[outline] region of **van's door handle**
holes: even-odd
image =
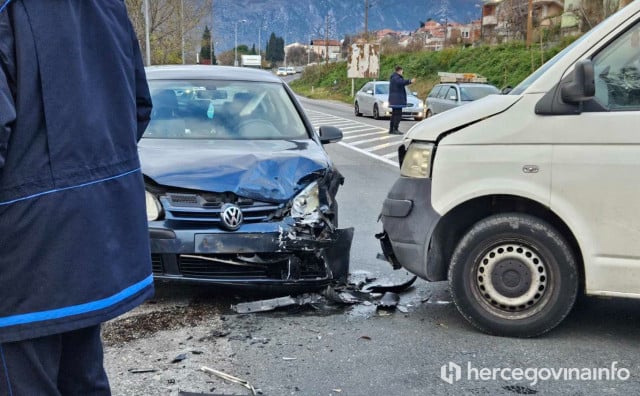
[[[538,173],[539,169],[540,168],[536,165],[524,165],[522,169],[524,173]]]

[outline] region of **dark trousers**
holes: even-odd
[[[99,325],[64,333],[16,342],[0,344],[0,395],[14,396],[33,395],[43,396],[92,395],[111,395],[110,389],[107,377],[103,367],[103,351]]]
[[[393,131],[398,130],[400,122],[402,118],[402,108],[392,108],[392,112],[390,122],[390,131]]]

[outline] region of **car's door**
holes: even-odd
[[[640,298],[640,130],[637,125],[640,118],[640,22],[636,21],[634,25],[614,39],[602,40],[608,44],[596,49],[591,57],[594,66],[596,91],[594,101],[601,106],[585,103],[583,112],[578,115],[563,115],[549,117],[554,124],[551,209],[562,214],[579,240],[583,254],[587,292],[606,295],[633,295]]]
[[[446,96],[447,91],[448,93],[449,85],[442,85],[435,98],[433,107],[434,109],[434,114],[437,114],[442,112],[446,110],[446,104],[445,106]]]
[[[359,106],[360,104],[360,110],[363,114],[368,116],[372,115],[373,99],[373,83],[367,83],[362,89],[360,98]]]
[[[455,86],[449,86],[442,102],[442,111],[445,111],[457,106],[458,106],[458,102],[459,96]]]

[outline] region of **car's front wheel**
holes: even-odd
[[[380,119],[379,109],[378,108],[377,104],[375,104],[373,108],[373,118],[377,120]]]
[[[355,102],[354,107],[354,113],[356,117],[362,116],[362,114],[359,109],[359,105],[358,102]]]
[[[482,220],[473,226],[460,241],[454,252],[449,270],[449,279],[452,296],[459,311],[474,326],[486,333],[503,336],[530,337],[542,334],[557,326],[567,315],[575,302],[579,283],[577,265],[573,252],[564,238],[556,229],[543,220],[523,214],[513,213],[495,215]]]
[[[426,118],[429,118],[433,116],[433,114],[431,110],[429,108],[426,113]]]

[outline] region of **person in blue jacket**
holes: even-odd
[[[100,324],[139,305],[153,294],[144,184],[136,146],[148,123],[152,106],[138,43],[123,0],[0,0],[0,395],[109,395],[111,390],[104,370]]]
[[[389,107],[392,108],[392,114],[390,120],[390,125],[388,133],[393,134],[403,134],[399,130],[399,125],[402,118],[402,110],[407,104],[407,98],[405,86],[415,82],[415,78],[408,80],[403,78],[403,68],[400,66],[395,66],[395,72],[390,77],[389,93],[388,98]]]

